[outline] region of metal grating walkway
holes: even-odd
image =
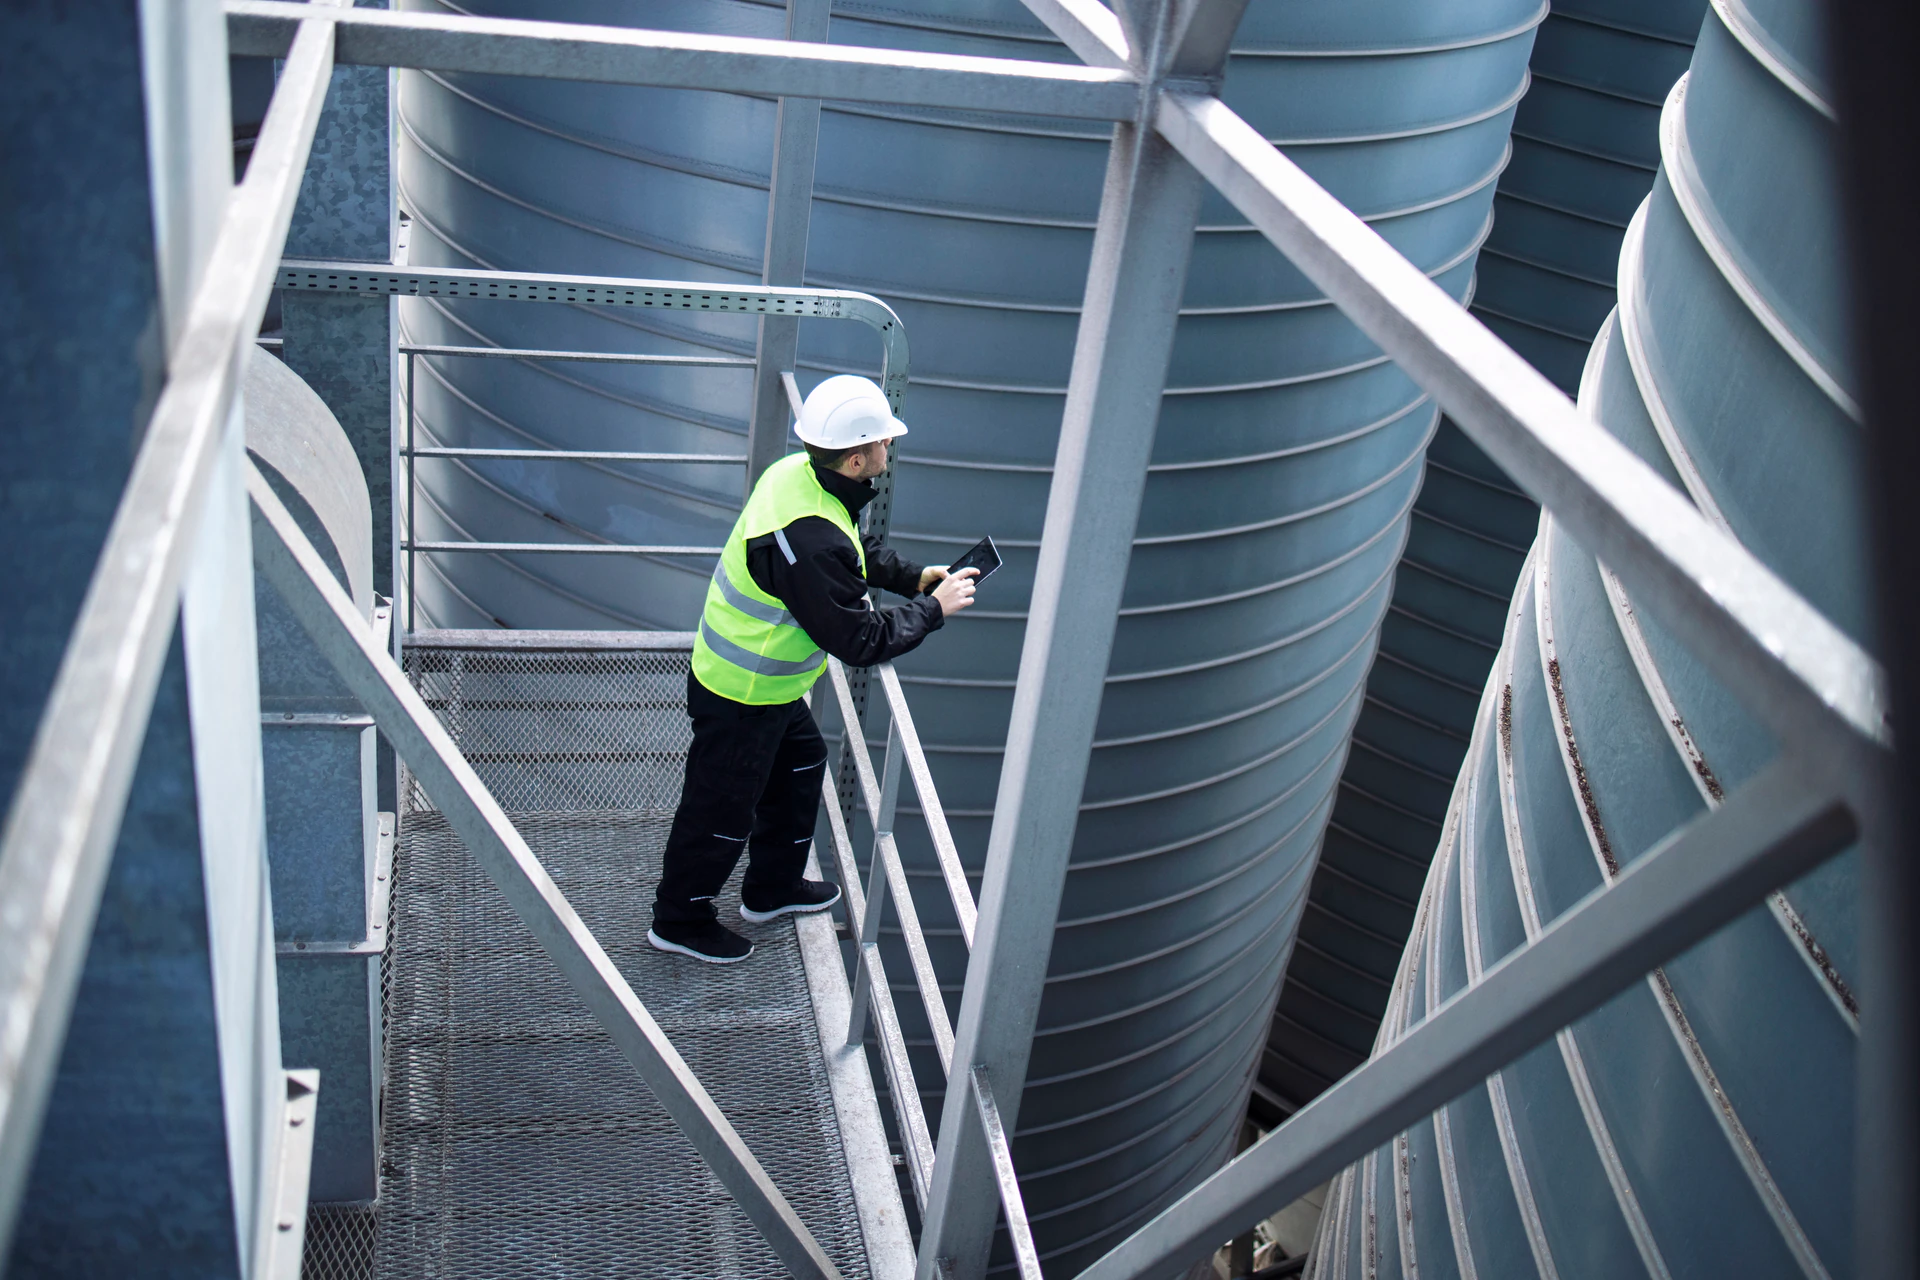
[[[785,1271],[424,796],[411,790],[397,863],[388,969],[385,1145],[374,1274],[383,1277],[770,1277]],[[749,963],[728,968],[701,966],[654,951],[644,943],[651,895],[687,741],[685,651],[533,652],[493,648],[409,650],[408,673],[565,893],[845,1277],[867,1277],[868,1265],[793,922],[751,927],[738,919],[732,890],[718,906],[759,948]]]

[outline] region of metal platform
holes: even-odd
[[[388,960],[385,1144],[373,1272],[377,1277],[530,1276],[766,1277],[785,1270],[424,794],[409,784],[394,894],[394,926]],[[756,955],[738,967],[703,966],[650,949],[644,935],[687,742],[685,638],[464,635],[428,639],[407,651],[406,671],[552,876],[846,1278],[888,1273],[888,1251],[910,1249],[870,1082],[856,1054],[838,1054],[831,1072],[818,1027],[845,1021],[846,982],[826,918],[753,926],[735,918],[736,890],[720,899],[722,914],[756,941]]]

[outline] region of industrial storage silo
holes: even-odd
[[[1784,890],[1413,1128],[1338,1180],[1317,1255],[1323,1278],[1474,1274],[1829,1276],[1854,1275],[1852,1175],[1858,888],[1852,852]],[[1858,642],[1871,644],[1858,418],[1844,325],[1833,117],[1820,40],[1823,15],[1812,0],[1714,0],[1687,77],[1667,100],[1661,128],[1662,175],[1629,231],[1619,262],[1619,307],[1589,354],[1580,403]],[[1678,826],[1720,803],[1776,754],[1776,746],[1715,679],[1711,655],[1691,655],[1564,531],[1543,520],[1475,726],[1475,738],[1381,1038],[1387,1042]]]
[[[1260,1070],[1254,1114],[1269,1123],[1302,1105],[1365,1059],[1374,1038],[1471,731],[1475,705],[1500,643],[1508,601],[1534,533],[1538,508],[1445,417],[1430,448],[1387,619]],[[1574,394],[1587,348],[1613,306],[1615,265],[1627,225],[1653,184],[1659,161],[1659,105],[1686,68],[1707,0],[1556,0],[1531,52],[1531,84],[1515,115],[1512,158],[1495,191],[1493,228],[1479,258],[1472,312],[1570,394]]]
[[[1435,417],[1431,404],[1221,200],[1205,203],[1014,1151],[1030,1216],[1050,1269],[1068,1275],[1218,1163],[1232,1143],[1316,854]],[[891,535],[909,557],[938,564],[990,532],[1009,561],[976,608],[899,665],[965,860],[982,862],[1105,158],[1106,131],[1067,122],[829,104],[823,115],[807,283],[876,292],[902,315],[914,352]],[[747,97],[407,73],[400,92],[400,178],[415,263],[743,282],[758,278],[774,105]],[[1467,296],[1540,10],[1537,0],[1387,0],[1309,7],[1261,0],[1247,12],[1224,97],[1458,298]],[[745,373],[423,360],[417,386],[422,443],[740,452],[749,397]],[[738,468],[478,462],[422,468],[421,538],[718,543],[738,505]],[[422,572],[420,625],[691,626],[710,566],[698,562],[460,555]],[[423,301],[404,314],[410,340],[698,354],[750,354],[754,331],[744,319]],[[1066,61],[1068,53],[1011,0],[835,7],[834,41]],[[739,0],[489,6],[489,12],[776,36],[785,11]],[[956,997],[966,958],[916,821],[899,823],[943,981]],[[813,322],[802,330],[800,381],[877,363],[870,334]],[[939,1068],[923,1043],[917,1067],[931,1107],[939,1105]]]

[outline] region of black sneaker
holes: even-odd
[[[740,914],[748,922],[763,923],[788,914],[817,912],[831,907],[841,900],[841,890],[831,883],[803,879],[787,890],[773,891],[749,889],[743,886]]]
[[[647,935],[649,943],[657,949],[687,956],[707,963],[720,964],[736,963],[749,957],[755,949],[751,941],[719,924],[716,919],[696,922],[656,922]]]

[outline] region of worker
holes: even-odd
[[[873,480],[888,469],[890,441],[906,432],[877,385],[867,378],[843,375],[825,379],[805,400],[794,429],[806,448],[771,465],[757,482],[730,534],[706,594],[686,692],[693,731],[681,797],[667,841],[648,940],[656,948],[712,963],[736,963],[752,954],[752,942],[720,923],[714,904],[745,848],[748,856],[739,912],[750,923],[829,908],[842,897],[838,886],[804,878],[828,752],[804,697],[824,670],[827,653],[850,666],[867,667],[907,653],[973,601],[975,571],[915,566],[857,526],[860,511],[875,497]],[[866,597],[870,586],[912,598],[903,606],[875,611]]]

